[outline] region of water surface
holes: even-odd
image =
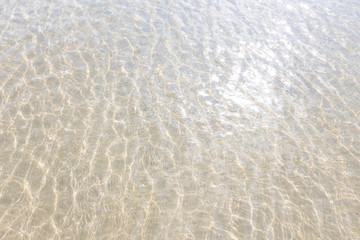
[[[360,2],[355,0],[332,1],[290,0],[282,1],[206,0],[148,0],[10,1],[0,0],[0,239],[221,239],[360,239]]]

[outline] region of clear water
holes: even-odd
[[[360,239],[360,2],[356,0],[283,1],[239,0],[176,0],[50,1],[0,0],[0,239],[253,239]]]

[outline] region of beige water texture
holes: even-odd
[[[48,1],[0,0],[0,239],[120,239],[305,239],[360,239],[360,2],[353,0],[334,1],[328,0],[310,1],[180,0]]]

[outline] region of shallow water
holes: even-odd
[[[0,239],[306,239],[360,239],[360,2],[355,0],[283,1],[188,0],[170,1],[160,0],[104,1],[10,1],[0,0]]]

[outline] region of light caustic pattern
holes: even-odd
[[[241,0],[178,0],[48,1],[0,0],[0,239],[262,239],[360,239],[360,2],[355,0],[334,1],[330,0],[245,1]]]

